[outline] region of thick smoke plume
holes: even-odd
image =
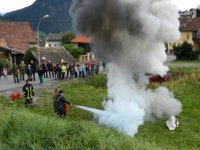
[[[110,100],[103,103],[105,110],[101,113],[96,114],[100,123],[107,125],[131,136],[133,136],[137,133],[138,127],[146,121],[153,120],[157,118],[164,118],[173,115],[178,115],[181,111],[182,104],[173,97],[175,96],[164,87],[160,87],[154,90],[147,89],[148,80],[144,73],[150,73],[163,75],[168,71],[168,67],[163,65],[166,59],[164,42],[170,42],[179,38],[178,26],[179,27],[177,8],[172,4],[170,0],[75,0],[71,8],[71,13],[75,30],[79,33],[94,39],[93,47],[99,59],[108,63],[108,96]]]

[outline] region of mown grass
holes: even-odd
[[[174,72],[187,73],[192,73],[196,72],[200,73],[200,66],[184,66],[186,67],[182,66],[171,66],[169,67],[170,71]]]
[[[90,78],[87,78],[86,83],[87,85],[92,86],[96,88],[106,88],[107,86],[107,81],[106,74],[99,74],[101,75],[96,75]]]
[[[171,63],[200,63],[200,60],[195,60],[189,61],[190,60],[183,61],[179,61],[175,60]]]
[[[39,94],[37,103],[31,108],[27,109],[22,106],[23,102],[22,100],[12,103],[6,101],[1,98],[0,111],[0,149],[71,149],[76,149],[109,150],[128,149],[126,150],[141,149],[154,150],[158,149],[163,150],[167,149],[172,150],[189,150],[187,149],[195,150],[200,149],[200,130],[199,125],[200,119],[199,115],[200,109],[200,91],[200,73],[196,72],[183,75],[175,80],[161,84],[163,86],[168,87],[183,104],[183,110],[179,117],[180,125],[175,131],[170,131],[166,128],[165,123],[166,120],[158,120],[154,122],[147,122],[142,126],[140,127],[138,132],[134,138],[129,137],[99,124],[97,122],[90,113],[76,108],[70,107],[67,119],[63,120],[58,118],[53,115],[52,98],[53,92],[53,88],[58,87],[63,89],[67,99],[76,105],[82,105],[102,109],[101,102],[106,99],[106,88],[102,88],[93,84],[95,80],[102,81],[95,78],[88,81],[79,83],[75,82],[61,84],[44,91],[38,91],[36,95]],[[156,83],[150,86],[155,87],[160,86],[160,84]]]
[[[150,131],[149,129],[153,127],[151,125],[150,123],[150,128],[145,128],[146,124],[141,128],[144,129],[144,133],[148,133],[154,135],[151,140],[159,144],[166,145],[173,145],[173,149],[177,148],[178,149],[199,149],[200,147],[200,143],[198,142],[200,139],[200,133],[199,135],[200,130],[198,126],[199,126],[200,119],[199,115],[200,109],[200,91],[199,93],[200,85],[200,73],[191,73],[182,76],[174,81],[174,80],[167,82],[163,83],[162,85],[167,87],[171,91],[172,91],[177,99],[181,101],[183,106],[183,110],[180,115],[179,117],[180,125],[175,131],[170,132],[164,129],[160,123],[163,121],[159,121],[154,124],[154,126],[157,126],[157,129],[153,128],[154,129]],[[154,88],[161,85],[158,83],[154,83],[156,84],[153,84]]]

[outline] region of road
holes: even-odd
[[[8,75],[8,79],[3,79],[5,78],[1,77],[0,82],[0,95],[9,96],[14,92],[16,92],[16,91],[21,93],[22,95],[22,88],[25,83],[25,81],[21,81],[20,83],[14,83],[13,77],[12,75]],[[42,88],[46,88],[52,84],[54,84],[56,82],[54,78],[45,78],[44,80],[44,84],[42,85],[39,84],[39,79],[37,75],[36,76],[36,81],[33,81],[32,83],[34,87],[35,88],[37,89]],[[25,76],[25,79],[27,79],[27,76]]]

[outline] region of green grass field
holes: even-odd
[[[174,60],[173,63],[200,63],[200,60],[196,60],[188,61],[180,61]]]
[[[196,73],[194,72],[200,73],[200,67],[198,66],[191,66],[193,67],[189,66],[185,67],[179,66],[171,66],[169,67],[170,71],[174,72],[173,71],[177,72],[190,73]]]
[[[104,76],[96,77],[85,82],[76,82],[64,83],[43,91],[37,91],[37,95],[39,95],[37,102],[33,107],[28,109],[23,107],[23,101],[22,99],[16,102],[11,102],[3,97],[0,97],[0,150],[19,150],[40,150],[44,149],[57,150],[66,150],[70,149],[75,150],[122,150],[120,149],[132,150],[196,150],[200,149],[200,129],[199,127],[200,119],[199,115],[200,111],[200,72],[190,73],[163,84],[161,85],[168,87],[183,104],[183,110],[179,117],[180,126],[174,131],[170,131],[166,128],[165,123],[166,120],[159,120],[152,122],[147,122],[139,128],[139,130],[135,137],[131,137],[121,134],[114,130],[98,124],[97,122],[90,113],[76,108],[70,107],[67,119],[63,120],[57,117],[53,113],[52,98],[53,92],[53,88],[58,87],[63,89],[66,96],[70,102],[77,105],[81,105],[101,109],[101,102],[106,99],[106,87],[105,89],[106,80]],[[156,87],[160,84],[153,84],[152,87]],[[174,71],[181,71],[177,67]],[[98,80],[98,84],[94,82]]]

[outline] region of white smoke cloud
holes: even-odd
[[[200,4],[196,7],[199,9],[200,9]]]
[[[144,121],[152,120],[159,118],[168,117],[172,115],[178,115],[181,111],[182,104],[171,94],[168,89],[161,87],[155,90],[146,89],[147,79],[144,73],[153,73],[163,75],[168,71],[168,67],[163,65],[166,59],[164,42],[174,41],[179,38],[180,34],[178,30],[179,26],[178,17],[178,9],[168,0],[74,0],[71,10],[75,30],[81,34],[94,38],[93,48],[97,54],[98,58],[109,63],[108,80],[108,97],[112,99],[104,103],[105,113],[97,114],[100,123],[105,124],[129,135],[134,136],[137,132],[139,126],[143,124]]]

